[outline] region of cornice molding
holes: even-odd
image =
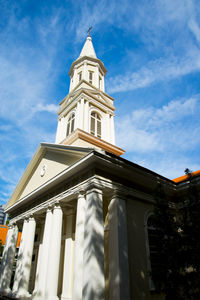
[[[126,151],[122,149],[101,139],[86,132],[80,129],[76,129],[75,131],[71,133],[68,137],[63,140],[60,144],[66,145],[70,145],[75,141],[78,139],[80,139],[88,142],[95,146],[113,154],[120,156]]]
[[[20,214],[12,219],[10,220],[11,224],[14,224],[23,220],[27,220],[32,215],[36,216],[37,219],[39,216],[49,209],[53,209],[54,205],[58,202],[62,209],[67,203],[72,201],[72,199],[77,200],[80,193],[86,195],[87,191],[94,189],[100,191],[111,197],[116,190],[119,196],[120,194],[122,199],[127,199],[136,198],[146,202],[154,203],[153,196],[136,190],[132,188],[128,188],[121,185],[112,181],[103,179],[99,176],[96,175],[91,178],[86,180],[86,181],[75,186],[65,191],[60,194],[53,197],[31,209],[25,212]],[[71,206],[69,209],[72,210]]]
[[[89,101],[90,103],[94,102],[95,105],[100,107],[100,108],[106,112],[109,108],[112,112],[116,110],[115,106],[108,102],[109,100],[106,101],[106,100],[99,99],[96,95],[92,94],[92,90],[87,90],[83,88],[81,88],[77,93],[77,94],[68,98],[64,99],[62,103],[61,102],[60,107],[57,113],[59,116],[60,117],[64,116],[69,112],[67,111],[71,111],[78,101],[80,101],[82,97],[83,97]],[[103,99],[105,98],[103,97],[102,97]]]

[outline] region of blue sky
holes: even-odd
[[[68,92],[69,84],[68,72],[71,64],[79,55],[85,40],[88,27],[93,25],[92,38],[97,56],[103,61],[108,71],[106,78],[106,92],[115,98],[116,113],[115,124],[117,145],[127,150],[124,157],[171,179],[182,175],[186,167],[194,171],[200,168],[200,19],[200,6],[198,0],[150,0],[96,1],[42,1],[22,0],[16,1],[0,0],[0,165],[0,203],[5,203],[9,197],[40,142],[54,142],[57,124],[57,114],[58,104]]]

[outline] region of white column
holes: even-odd
[[[75,238],[75,243],[74,264],[74,273],[73,286],[73,290],[72,299],[75,300],[82,300],[82,295],[83,275],[83,262],[84,242],[84,235],[85,215],[85,197],[83,192],[80,192],[78,196],[77,207],[76,221]]]
[[[72,89],[74,89],[78,83],[78,77],[77,73],[77,69],[75,66],[74,70],[73,81],[73,85]]]
[[[33,294],[33,299],[37,299],[35,300],[41,299],[41,300],[45,299],[45,288],[46,284],[47,272],[48,261],[49,251],[51,246],[50,242],[51,242],[52,229],[53,225],[53,216],[52,209],[53,208],[49,207],[47,209],[45,221],[42,244],[40,248],[41,253],[38,254],[41,256],[41,260],[37,261],[40,265],[38,267],[39,271],[37,275],[35,276],[38,276],[37,281]]]
[[[75,129],[78,128],[80,128],[80,102],[77,102],[77,105],[75,119]]]
[[[84,80],[88,80],[87,77],[87,66],[85,61],[83,68],[83,78]]]
[[[114,116],[111,116],[110,120],[110,124],[111,136],[111,142],[114,146],[115,144],[115,136],[114,121]]]
[[[32,261],[32,257],[34,242],[36,223],[35,218],[32,216],[28,219],[27,232],[25,243],[23,251],[23,258],[21,268],[22,268],[21,272],[21,276],[18,287],[18,290],[16,294],[17,297],[24,297],[29,296],[29,290],[28,292],[29,287],[29,283],[31,268]]]
[[[60,142],[64,140],[66,138],[67,128],[67,121],[66,117],[62,116],[61,120],[60,133]]]
[[[0,291],[7,293],[11,293],[10,286],[11,278],[13,269],[14,257],[15,259],[16,246],[18,235],[18,229],[17,225],[10,225],[8,228],[7,236],[1,261],[0,278]]]
[[[28,221],[29,220],[25,219],[23,224],[23,228],[22,232],[20,245],[18,255],[16,268],[14,280],[13,291],[12,293],[15,294],[13,295],[17,294],[22,277],[23,270],[22,267],[24,256],[24,249],[26,244],[26,240],[28,233]]]
[[[89,104],[88,100],[86,100],[85,107],[84,122],[84,130],[87,132],[89,132]]]
[[[65,139],[66,135],[66,127],[67,125],[66,118],[64,118],[63,115],[60,119],[59,117],[58,123],[56,137],[56,141],[54,142],[59,143]]]
[[[37,262],[36,273],[35,277],[35,281],[33,285],[34,289],[32,293],[33,298],[33,300],[35,296],[36,298],[36,294],[38,289],[38,282],[40,271],[40,267],[42,263],[42,245],[43,247],[42,242],[40,245],[39,243],[38,255]]]
[[[98,89],[99,87],[99,68],[98,63],[96,67],[95,74],[96,75],[95,78],[96,76],[95,81],[95,85]]]
[[[83,300],[104,300],[105,295],[105,287],[104,264],[104,231],[103,208],[103,202],[102,191],[98,189],[94,188],[86,192],[86,205],[85,230],[84,238],[85,236],[84,245],[84,254],[83,289]]]
[[[110,117],[108,112],[106,113],[105,114],[104,124],[101,124],[105,126],[103,126],[102,139],[103,139],[108,142],[111,143],[112,143],[110,136],[111,129],[110,124]]]
[[[130,298],[129,277],[128,254],[127,230],[126,215],[126,204],[124,199],[120,199],[118,195],[114,195],[112,198],[108,208],[109,222],[108,220],[109,228],[109,289],[109,300],[129,300]]]
[[[55,143],[59,143],[61,140],[61,118],[58,119],[57,129]]]
[[[84,127],[83,123],[84,125],[84,98],[81,98],[80,107],[80,113],[79,117],[80,119],[79,124],[79,128],[83,130],[84,130],[83,125]]]
[[[57,297],[58,281],[59,272],[60,256],[61,245],[62,229],[62,225],[63,213],[59,203],[56,203],[53,210],[53,223],[51,237],[51,241],[49,251],[48,261],[47,272],[46,287],[45,296],[45,300],[59,300],[58,295]]]
[[[65,248],[64,259],[64,265],[63,278],[62,291],[61,300],[71,300],[72,298],[73,275],[73,263],[74,249],[73,232],[74,216],[74,212],[72,211],[70,215],[67,215],[66,230]]]
[[[105,83],[104,76],[102,76],[102,89],[104,93],[105,91]]]

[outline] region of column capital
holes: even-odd
[[[120,188],[116,188],[112,190],[111,195],[110,194],[111,199],[116,198],[120,198],[121,200],[125,200],[126,202],[126,196],[125,192],[121,189]]]
[[[60,200],[59,202],[58,200],[54,203],[53,204],[53,209],[62,209],[61,206]]]
[[[28,220],[29,216],[27,215],[22,218],[22,219],[25,224],[25,222],[28,223]]]
[[[86,191],[86,195],[89,195],[91,193],[97,193],[101,195],[103,195],[103,193],[102,189],[101,189],[97,187],[95,186],[97,185],[90,185],[87,189]]]
[[[85,196],[86,192],[84,189],[80,189],[78,192],[78,198],[81,197]]]
[[[53,208],[53,204],[49,204],[45,207],[46,211],[46,212],[51,211],[52,211]]]
[[[32,213],[27,216],[28,221],[36,220],[35,219],[35,215]]]
[[[14,228],[16,224],[12,223],[13,224],[8,224],[8,230],[13,229]]]

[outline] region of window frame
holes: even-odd
[[[89,71],[89,83],[92,84],[93,84],[93,79],[94,75],[93,77],[94,72],[93,71]],[[91,74],[91,79],[90,77]]]
[[[66,135],[67,138],[74,130],[75,126],[75,112],[71,112],[67,119]]]
[[[82,71],[78,73],[78,76],[79,82],[82,80]]]
[[[99,89],[103,88],[102,87],[102,78],[103,77],[99,76]]]
[[[91,134],[96,137],[101,139],[102,137],[102,118],[101,114],[97,111],[93,110],[92,112],[91,110],[90,117],[90,134]],[[94,130],[92,130],[92,121],[94,121]],[[100,128],[100,133],[98,132],[98,128]]]
[[[152,226],[148,226],[148,220],[153,216],[153,212],[152,211],[148,211],[145,215],[145,233],[146,248],[147,260],[147,271],[150,273],[152,272],[152,268],[151,255],[149,239],[149,227],[151,227]],[[152,278],[150,274],[149,274],[149,289],[151,292],[155,292],[156,290],[155,285]],[[154,230],[156,230],[155,227]]]

